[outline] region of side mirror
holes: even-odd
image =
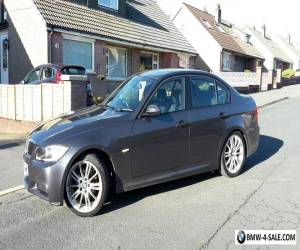
[[[155,105],[149,105],[146,109],[143,114],[143,117],[150,117],[159,116],[161,113],[161,111],[159,107]]]

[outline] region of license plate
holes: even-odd
[[[28,166],[25,162],[23,163],[24,169],[24,177],[27,177],[28,175]]]

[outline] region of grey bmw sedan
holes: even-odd
[[[63,205],[64,201],[73,212],[80,216],[93,216],[99,212],[111,192],[119,193],[180,178],[216,170],[222,175],[228,177],[238,176],[242,171],[245,160],[258,149],[259,137],[258,112],[254,100],[249,96],[241,95],[224,81],[213,74],[194,70],[166,69],[145,72],[132,76],[122,84],[101,104],[59,116],[37,127],[28,137],[23,158],[25,163],[24,170],[26,188],[30,192],[56,205]]]

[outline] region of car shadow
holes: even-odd
[[[163,193],[193,185],[202,182],[215,178],[219,176],[216,170],[215,172],[211,172],[199,175],[184,178],[152,186],[131,191],[124,193],[112,195],[107,203],[101,210],[98,215],[109,213],[122,208],[133,204],[144,199],[144,198]]]
[[[215,171],[189,177],[160,184],[144,188],[139,189],[121,194],[111,195],[108,201],[102,209],[98,215],[109,213],[122,208],[133,204],[147,197],[186,187],[218,177],[219,177],[218,171]],[[248,171],[252,168],[261,163],[267,160],[277,153],[283,145],[284,143],[282,140],[272,137],[264,135],[261,135],[259,144],[257,152],[247,159],[244,169],[244,173]]]
[[[258,149],[253,155],[249,157],[245,163],[244,169],[244,173],[248,171],[252,168],[261,163],[267,160],[277,153],[284,144],[284,142],[280,139],[264,135],[261,135],[259,144]]]
[[[25,142],[23,141],[19,141],[17,142],[0,142],[0,150],[1,150],[17,147],[23,145],[24,145]]]

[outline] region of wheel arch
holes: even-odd
[[[65,192],[65,184],[67,177],[67,175],[70,169],[74,164],[85,156],[89,154],[94,154],[98,156],[103,158],[107,164],[108,169],[110,176],[111,188],[114,191],[116,185],[115,170],[113,162],[108,152],[107,151],[95,146],[96,147],[91,147],[85,148],[77,152],[70,161],[66,169],[63,178],[62,193],[63,199]]]

